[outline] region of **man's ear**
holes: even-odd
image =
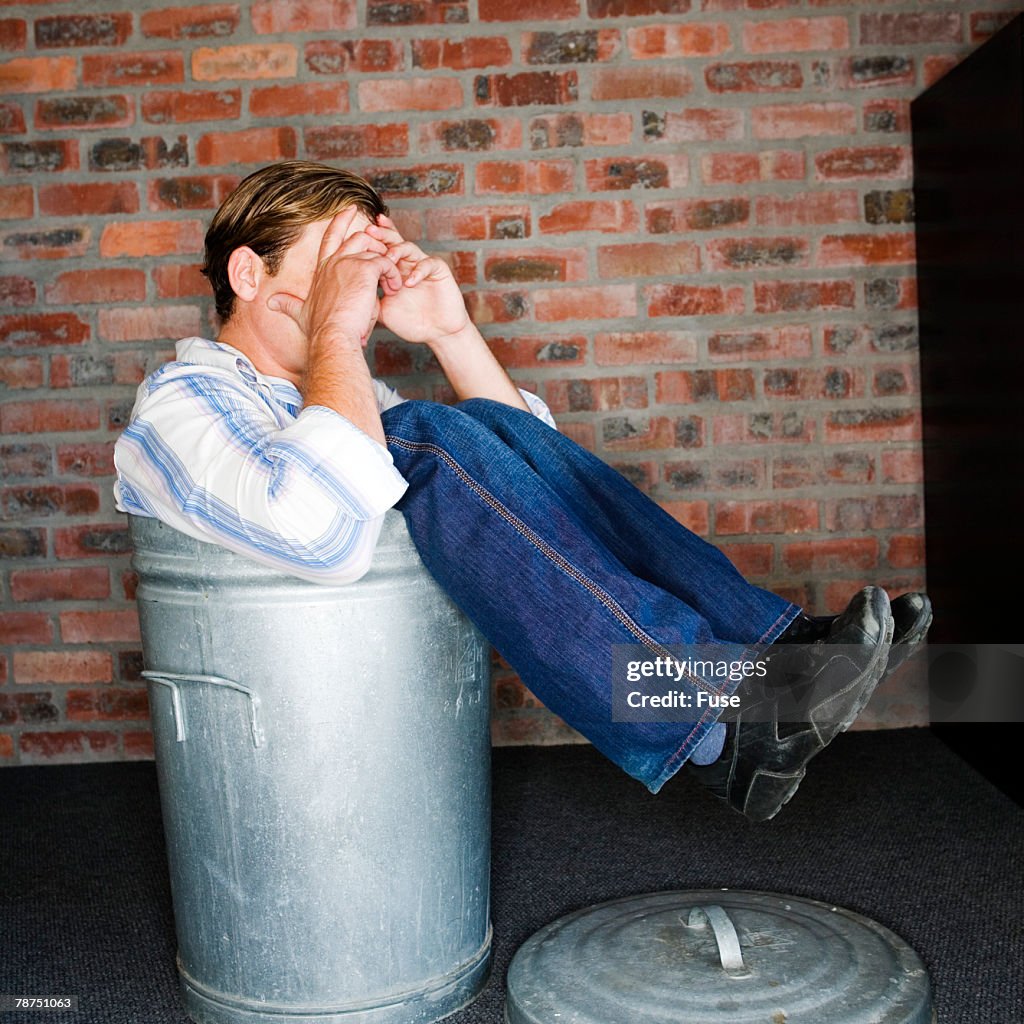
[[[228,261],[228,276],[231,287],[237,297],[243,301],[251,301],[256,297],[262,276],[266,271],[261,257],[245,245],[232,251]]]

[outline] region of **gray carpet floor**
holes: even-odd
[[[617,897],[663,890],[726,887],[789,893],[836,904],[869,916],[901,935],[921,956],[931,976],[939,1024],[1024,1024],[1024,809],[978,774],[926,729],[841,735],[815,762],[797,796],[773,822],[752,825],[684,778],[676,778],[655,798],[587,747],[505,748],[494,753],[493,880],[494,961],[490,981],[475,1003],[447,1019],[452,1024],[497,1024],[501,1022],[508,962],[519,945],[537,929],[564,913]],[[185,1024],[174,968],[175,939],[154,765],[148,763],[5,768],[0,776],[0,994],[78,995],[78,1013],[16,1012],[0,1015],[3,1024],[67,1021],[71,1024]]]

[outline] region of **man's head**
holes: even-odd
[[[330,218],[342,210],[354,205],[372,222],[389,211],[376,190],[364,179],[350,172],[311,162],[295,160],[278,163],[255,172],[244,179],[219,208],[206,235],[204,272],[213,288],[217,312],[225,323],[231,317],[236,297],[230,282],[228,266],[232,251],[247,246],[261,258],[268,274],[276,274],[287,249],[294,244],[307,225]]]

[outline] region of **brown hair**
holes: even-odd
[[[209,280],[213,289],[217,312],[223,321],[230,319],[235,297],[228,278],[228,262],[232,252],[243,245],[249,247],[261,257],[269,274],[275,275],[288,248],[293,245],[307,224],[328,218],[354,204],[373,222],[389,210],[377,192],[365,179],[351,172],[308,161],[292,160],[265,167],[247,176],[226,199],[215,214],[205,238],[205,258],[202,272]]]

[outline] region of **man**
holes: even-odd
[[[427,567],[542,701],[654,793],[685,763],[717,794],[753,820],[770,819],[793,794],[810,759],[854,720],[884,672],[895,639],[898,660],[923,636],[931,617],[924,595],[906,595],[890,605],[884,590],[866,587],[837,619],[812,619],[783,598],[748,584],[722,554],[680,525],[601,461],[558,433],[543,401],[516,388],[472,323],[448,266],[401,237],[376,191],[359,176],[316,164],[292,160],[250,174],[218,210],[206,237],[206,266],[222,324],[217,340],[186,339],[178,344],[176,359],[141,384],[131,421],[115,448],[117,508],[150,517],[304,578],[325,583],[349,583],[367,571],[385,510],[398,506]],[[610,676],[613,651],[626,645],[671,662],[674,645],[705,645],[733,656],[771,644],[760,691],[744,682],[751,711],[722,723],[722,699],[736,692],[739,681],[681,668],[678,689],[694,709],[691,721],[614,721]],[[460,401],[455,407],[403,399],[370,375],[362,350],[378,320],[404,341],[429,347]],[[798,689],[804,715],[778,733],[776,719]],[[784,657],[795,641],[801,657]]]

